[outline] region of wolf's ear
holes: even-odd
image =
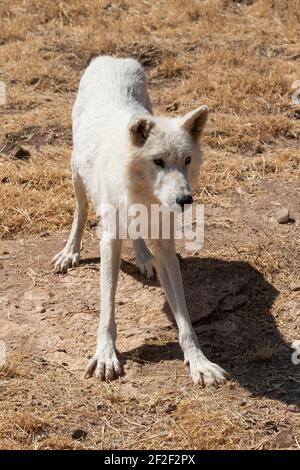
[[[129,131],[131,142],[134,146],[141,147],[144,145],[148,138],[151,131],[155,124],[151,119],[146,116],[133,116],[129,124]]]
[[[207,121],[208,120],[209,108],[206,106],[201,106],[195,110],[188,113],[181,118],[181,127],[190,133],[194,140],[198,141],[200,139]]]

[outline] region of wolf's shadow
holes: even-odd
[[[265,396],[287,403],[294,403],[300,400],[300,365],[294,365],[292,361],[293,350],[285,342],[271,313],[272,306],[279,293],[264,277],[258,270],[245,261],[226,261],[214,258],[187,257],[180,261],[187,303],[201,347],[210,360],[217,363],[230,373],[231,377],[251,392],[252,396]],[[147,361],[156,362],[184,357],[178,343],[168,343],[163,345],[151,344],[143,345],[125,354],[123,359],[137,357],[139,361]],[[139,274],[131,262],[122,261],[121,269],[142,282],[157,286],[157,280],[145,280],[145,277]],[[163,309],[170,318],[170,310],[166,302]],[[201,313],[208,317],[200,318]]]

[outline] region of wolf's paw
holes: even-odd
[[[190,374],[194,383],[203,386],[214,386],[216,387],[226,382],[226,378],[228,375],[221,367],[205,358],[202,353],[198,350],[197,350],[191,354],[189,358],[185,360],[185,364],[189,366]]]
[[[121,365],[117,358],[115,350],[112,346],[105,346],[107,347],[102,347],[100,351],[97,351],[95,355],[89,361],[85,377],[90,377],[94,375],[97,378],[103,381],[110,381],[121,375],[122,371]]]
[[[79,251],[74,253],[71,249],[67,249],[65,248],[60,252],[53,258],[51,263],[54,267],[54,272],[59,273],[59,272],[64,273],[66,273],[68,269],[69,268],[78,266],[80,261],[80,255]]]

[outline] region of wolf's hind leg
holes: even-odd
[[[147,278],[152,278],[154,275],[153,261],[153,257],[145,242],[142,238],[138,238],[140,239],[132,240],[132,241],[135,254],[135,259],[137,267],[138,267],[142,274],[146,274]]]

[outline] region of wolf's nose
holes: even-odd
[[[193,199],[191,194],[186,195],[182,196],[176,198],[176,203],[180,205],[183,211],[185,205],[189,205],[193,203]]]

